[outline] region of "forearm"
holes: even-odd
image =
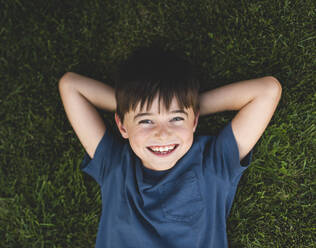
[[[66,84],[68,88],[72,89],[77,91],[96,107],[105,110],[115,112],[116,108],[115,90],[110,86],[99,81],[71,72],[69,72],[64,75],[60,81],[60,83]]]
[[[270,93],[270,92],[274,91],[276,87],[280,87],[278,80],[270,76],[260,78],[237,82],[214,89],[200,94],[199,100],[200,102],[200,115],[205,115],[225,111],[239,110],[256,98]]]

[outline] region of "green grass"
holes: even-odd
[[[198,67],[203,91],[236,81],[270,75],[277,77],[283,86],[282,99],[268,127],[255,147],[252,164],[241,179],[228,223],[228,236],[231,247],[316,247],[315,221],[315,153],[316,149],[315,104],[316,100],[315,85],[316,32],[313,26],[315,22],[315,1],[311,0],[213,1],[98,1],[13,1],[1,1],[0,8],[0,228],[0,247],[94,247],[101,208],[99,185],[78,169],[84,154],[84,150],[68,121],[62,105],[57,86],[59,78],[67,71],[73,71],[113,85],[113,75],[119,62],[126,58],[135,48],[157,40],[167,48],[182,50],[186,57]],[[225,112],[200,119],[198,132],[214,134],[237,113]],[[100,111],[105,121],[114,124],[113,115],[104,111]]]

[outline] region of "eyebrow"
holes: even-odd
[[[154,115],[154,114],[147,112],[143,112],[145,113],[138,113],[138,114],[134,116],[134,121],[138,118],[144,116],[150,116]],[[173,111],[168,112],[171,113],[180,113],[185,114],[188,118],[188,113],[186,111],[182,110],[175,110]]]

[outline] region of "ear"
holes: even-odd
[[[198,112],[195,117],[194,122],[193,132],[195,132],[197,126],[200,113]]]
[[[120,119],[118,115],[117,114],[116,112],[115,114],[115,121],[120,132],[123,138],[127,139],[128,138],[128,134],[126,129]]]

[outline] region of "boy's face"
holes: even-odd
[[[184,156],[191,146],[193,142],[193,134],[195,131],[198,121],[199,113],[195,117],[192,107],[181,111],[178,105],[176,98],[173,98],[169,111],[165,109],[161,100],[160,113],[158,111],[158,97],[156,97],[153,102],[151,107],[147,113],[145,105],[142,112],[140,112],[140,103],[137,107],[135,111],[132,110],[125,114],[123,124],[115,113],[116,122],[122,136],[129,139],[130,145],[135,154],[140,158],[144,166],[153,170],[166,170],[174,166],[179,159]]]

